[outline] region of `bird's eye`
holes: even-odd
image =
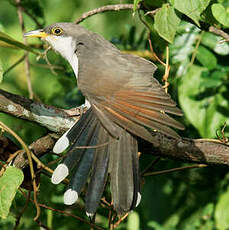
[[[61,28],[53,28],[52,31],[53,34],[56,35],[61,35],[63,31]]]

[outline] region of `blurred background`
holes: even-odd
[[[179,120],[186,126],[186,130],[179,133],[182,137],[193,138],[216,138],[217,129],[219,134],[225,122],[229,123],[229,46],[226,42],[220,43],[221,38],[211,33],[201,31],[193,24],[181,21],[173,44],[169,44],[169,53],[171,69],[169,79],[169,92],[184,112],[184,117]],[[187,170],[174,173],[145,177],[142,181],[142,200],[140,204],[117,229],[140,230],[152,229],[159,230],[206,230],[229,229],[229,179],[228,168],[212,166],[206,168]],[[38,59],[33,53],[29,54],[32,88],[34,95],[34,100],[58,107],[68,109],[83,103],[84,99],[76,87],[76,80],[72,70],[66,61],[53,51],[48,51],[48,60],[55,68],[51,70],[45,59]],[[140,55],[153,61],[158,67],[155,77],[161,82],[164,71],[164,67],[149,54],[148,32],[136,13],[134,17],[131,10],[115,12],[109,12],[92,16],[80,24],[87,28],[100,34],[124,51]],[[39,23],[41,27],[60,21],[73,22],[85,12],[104,5],[123,3],[132,3],[132,1],[102,0],[87,1],[79,0],[69,0],[65,1],[57,0],[23,0],[24,7],[29,12],[23,14],[26,31],[37,29]],[[0,88],[10,92],[27,97],[28,93],[24,62],[22,61],[12,69],[8,69],[25,55],[23,50],[6,47],[0,42],[0,67],[3,77],[0,84]],[[39,201],[57,209],[69,211],[78,216],[85,217],[85,213],[81,208],[82,200],[74,207],[69,208],[63,205],[62,196],[65,190],[65,185],[53,186],[47,176],[41,175],[40,184]],[[0,30],[15,39],[23,42],[22,32],[17,13],[17,9],[13,0],[0,0]],[[48,132],[45,128],[33,123],[0,113],[0,120],[9,126],[29,144]],[[49,210],[42,209],[41,221],[52,229],[62,230],[77,229],[89,229],[88,225],[69,217],[63,216]],[[0,229],[5,230],[13,229],[15,218],[24,205],[25,201],[21,194],[17,194],[15,202],[12,206],[10,216],[6,219],[0,219]],[[35,213],[34,207],[30,204],[17,229],[40,229],[33,220]],[[154,51],[159,57],[165,61],[165,48],[167,43],[155,33],[151,33],[151,38]],[[160,170],[188,165],[189,164],[167,159],[162,159],[154,166],[153,170]],[[108,210],[100,208],[96,217],[96,223],[106,228],[108,224]],[[142,170],[146,167],[148,163],[157,158],[150,153],[143,153],[140,160]],[[28,41],[31,46],[43,49],[43,43],[35,38]],[[48,154],[40,160],[46,163],[57,158]],[[229,4],[227,0],[220,0],[229,10]],[[150,4],[160,4],[167,1],[160,0]],[[225,127],[225,136],[229,134],[229,129]],[[38,22],[37,24],[28,14],[32,15]],[[110,197],[108,188],[105,196]]]

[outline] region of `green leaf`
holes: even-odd
[[[15,196],[17,190],[23,181],[24,176],[22,171],[20,169],[13,167],[8,167],[3,175],[0,179],[0,217],[5,218],[8,216],[10,207]]]
[[[1,59],[0,61],[0,84],[2,82],[3,78],[3,69]]]
[[[169,45],[171,60],[172,64],[178,64],[177,67],[176,76],[178,77],[183,76],[186,72],[189,66],[190,61],[190,57],[193,52],[195,43],[196,43],[196,39],[199,33],[199,29],[194,25],[193,24],[182,21],[179,26],[177,32],[177,36],[176,34],[173,44]]]
[[[167,41],[171,43],[173,42],[176,31],[180,22],[180,20],[178,16],[176,14],[174,8],[170,6],[167,4],[163,4],[162,8],[155,14],[155,25],[154,23],[155,28],[159,35]]]
[[[127,223],[127,230],[139,230],[140,226],[139,227],[140,223],[139,215],[138,213],[134,211],[135,212],[131,212],[128,216]]]
[[[31,47],[27,46],[20,42],[12,38],[6,34],[2,32],[0,32],[0,41],[1,41],[7,44],[7,45],[11,45],[8,47],[15,48],[19,48],[33,53],[39,55],[39,53],[33,50]]]
[[[219,42],[223,39],[221,37],[216,35],[209,32],[204,32],[201,39],[201,44],[202,44],[208,47],[218,54],[221,55],[228,55],[229,53],[229,44],[226,42]]]
[[[173,44],[171,45],[170,46],[170,53],[172,56],[172,63],[175,63],[182,62],[188,58],[193,51],[194,49],[194,45],[196,41],[196,38],[198,34],[198,30],[197,27],[192,24],[182,22],[180,26],[179,25],[179,29],[181,26],[185,28],[185,30],[179,33],[176,37]]]
[[[229,27],[229,14],[226,10],[222,4],[218,3],[217,4],[213,4],[211,7],[213,16],[215,17],[215,19],[223,25],[227,27]]]
[[[228,113],[222,111],[228,104],[228,100],[223,97],[223,94],[227,92],[227,86],[221,85],[220,92],[214,92],[215,87],[207,91],[206,89],[200,91],[200,84],[204,78],[201,78],[203,72],[207,72],[206,68],[194,65],[192,65],[187,71],[186,75],[182,76],[180,84],[178,88],[179,101],[182,109],[186,117],[189,121],[199,132],[200,136],[207,138],[211,138],[215,137],[216,130],[220,128],[225,122],[229,123]]]
[[[199,46],[197,53],[196,58],[202,65],[206,67],[210,70],[214,69],[216,67],[217,63],[217,59],[213,53],[209,50],[206,48],[202,46]]]
[[[133,11],[135,13],[137,9],[139,2],[143,1],[141,0],[134,0]]]
[[[151,228],[149,229],[162,230],[167,230],[165,228],[155,221],[151,221],[147,223],[147,227]]]
[[[199,23],[200,16],[201,14],[206,8],[209,5],[210,1],[211,0],[174,0],[174,7],[179,11],[184,14],[188,17],[192,19],[198,26],[200,26]]]
[[[227,191],[222,194],[219,199],[216,205],[215,212],[215,217],[217,229],[221,230],[225,230],[229,228],[229,214],[228,216],[229,210],[229,186],[227,190]]]
[[[214,88],[219,86],[223,83],[222,82],[226,76],[225,72],[216,70],[217,71],[214,71],[210,76],[208,71],[203,73],[201,76],[200,83],[200,88],[205,88],[203,89],[210,88]]]

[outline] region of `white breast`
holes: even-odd
[[[44,39],[52,46],[52,47],[54,50],[58,52],[69,62],[73,69],[75,74],[76,78],[78,77],[78,60],[77,56],[74,51],[75,51],[76,45],[74,41],[73,41],[71,37],[68,37],[56,36],[51,35]]]

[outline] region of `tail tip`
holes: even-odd
[[[56,143],[53,148],[53,152],[58,154],[61,153],[67,149],[69,145],[69,139],[65,136],[67,135],[63,135],[61,138],[60,137]]]
[[[141,200],[141,195],[139,191],[138,194],[136,203],[136,207],[140,204]]]
[[[86,214],[90,219],[93,218],[94,214],[95,213],[92,213],[86,212]]]
[[[58,184],[62,181],[68,176],[69,172],[68,168],[65,164],[61,163],[61,165],[60,163],[54,171],[52,175],[51,182],[54,184]]]
[[[78,199],[78,194],[75,190],[69,189],[64,193],[64,204],[69,205],[71,205],[75,203]]]

